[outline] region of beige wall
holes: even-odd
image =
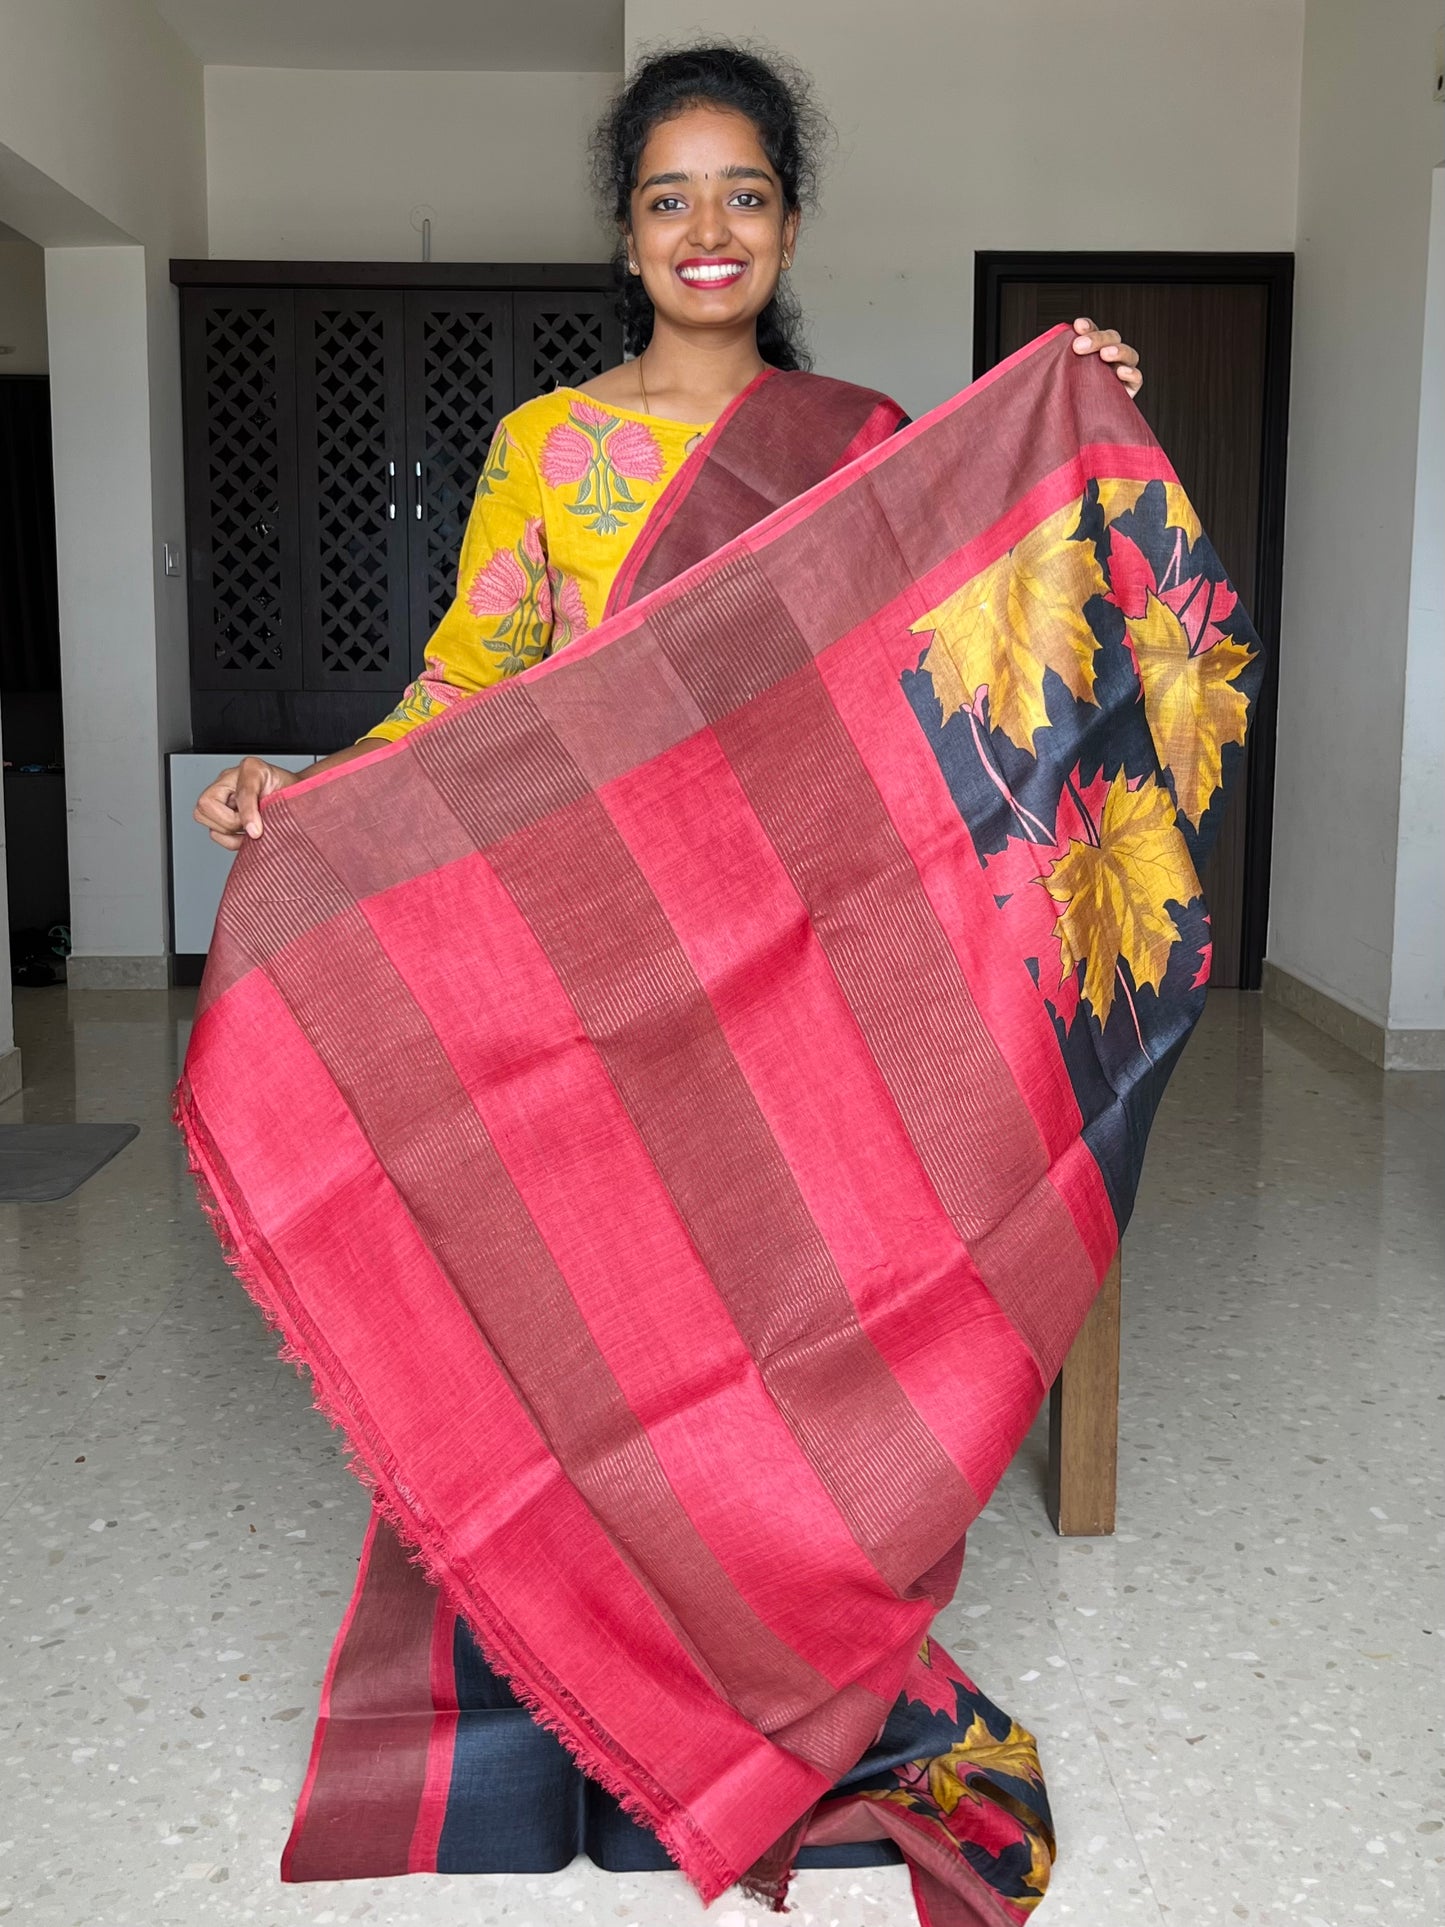
[[[204,167],[204,120],[199,65],[144,0],[0,0],[0,141],[65,195],[95,212],[99,223],[94,233],[66,235],[77,240],[100,239],[107,223],[111,234],[139,239],[204,233]]]
[[[432,207],[434,260],[568,261],[606,258],[610,245],[596,218],[587,182],[586,139],[617,77],[598,73],[346,72],[214,67],[205,72],[210,252],[215,258],[420,259],[422,238],[409,217],[419,203]]]
[[[1381,1027],[1390,1020],[1395,945],[1414,936],[1396,928],[1396,882],[1401,836],[1409,847],[1420,826],[1399,809],[1432,174],[1442,150],[1442,113],[1431,97],[1434,41],[1443,17],[1439,0],[1393,0],[1390,6],[1362,6],[1355,0],[1310,0],[1304,52],[1298,251],[1270,955],[1284,969]],[[1427,1009],[1413,998],[1411,1015],[1395,1021],[1422,1025]],[[1411,758],[1428,753],[1417,729]],[[1434,719],[1435,757],[1445,718]]]
[[[915,413],[953,393],[971,374],[975,248],[1288,249],[1293,245],[1303,0],[1008,0],[916,0],[892,7],[873,0],[736,0],[729,6],[686,0],[627,0],[628,61],[648,42],[707,32],[757,36],[791,54],[811,73],[841,140],[824,182],[823,213],[800,247],[796,275],[821,369],[887,389]]]
[[[43,249],[22,238],[10,239],[0,234],[0,350],[9,349],[13,352],[0,352],[0,375],[38,374],[46,372],[47,360]]]

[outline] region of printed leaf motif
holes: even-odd
[[[905,1679],[903,1691],[908,1698],[927,1707],[931,1711],[944,1713],[952,1718],[958,1713],[957,1668],[947,1671],[935,1660],[935,1650],[951,1668],[951,1663],[941,1647],[935,1649],[933,1642],[925,1635],[917,1657]]]
[[[1167,791],[1148,777],[1132,790],[1122,769],[1112,780],[1102,813],[1098,843],[1073,841],[1046,878],[1046,888],[1059,908],[1058,928],[1065,971],[1085,961],[1083,994],[1102,1024],[1107,1023],[1116,992],[1119,962],[1127,965],[1135,986],[1158,988],[1180,933],[1166,905],[1172,900],[1184,906],[1200,894],[1199,883],[1176,823],[1174,805]]]
[[[1161,766],[1170,773],[1180,811],[1197,829],[1222,781],[1222,748],[1227,743],[1244,743],[1248,699],[1235,680],[1251,659],[1248,649],[1227,636],[1193,654],[1184,623],[1166,601],[1149,591],[1142,616],[1125,618],[1138,670],[1147,719]]]
[[[977,1800],[986,1796],[968,1784],[967,1775],[979,1773],[1001,1775],[1031,1784],[1041,1784],[1042,1778],[1034,1736],[1012,1721],[1007,1736],[998,1740],[976,1714],[963,1739],[946,1753],[936,1756],[928,1762],[929,1791],[934,1802],[945,1815],[951,1814],[964,1797]]]
[[[1038,989],[1067,1029],[1076,1014],[1079,996],[1076,966],[1065,970],[1058,923],[1058,909],[1045,886],[1050,863],[1057,860],[1068,846],[1068,835],[1061,825],[1057,846],[1010,837],[1003,850],[988,857],[984,871],[998,908],[1004,950],[1036,963]]]
[[[1107,588],[1091,542],[1068,539],[1078,523],[1078,504],[1072,503],[1028,534],[1012,549],[913,626],[913,633],[932,632],[934,640],[924,660],[946,720],[956,711],[973,708],[982,692],[987,692],[989,724],[1021,748],[1033,752],[1035,733],[1049,723],[1043,690],[1046,672],[1052,668],[1076,698],[1092,701],[1096,639],[1083,611],[1089,599]]]
[[[1124,514],[1135,508],[1149,483],[1142,481],[1117,478],[1098,478],[1097,485],[1099,501],[1106,522],[1112,523]],[[1182,529],[1190,546],[1199,541],[1202,531],[1198,518],[1179,482],[1165,482],[1165,521],[1168,526]]]
[[[508,458],[513,446],[505,426],[498,429],[477,487],[477,496],[484,497],[491,495],[499,485],[509,480]]]

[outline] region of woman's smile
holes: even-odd
[[[715,259],[695,256],[678,263],[675,272],[687,286],[707,290],[731,287],[747,272],[749,262],[734,258]]]

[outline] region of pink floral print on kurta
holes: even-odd
[[[553,649],[560,648],[585,633],[590,626],[580,587],[575,579],[558,570],[551,570],[550,575],[553,615]]]
[[[632,495],[627,482],[655,483],[665,467],[664,453],[651,431],[640,421],[625,421],[582,396],[569,406],[570,420],[552,427],[542,447],[540,462],[541,475],[547,486],[557,490],[577,486],[576,500],[567,504],[568,512],[586,519],[586,527],[600,534],[614,534],[624,527],[626,518],[645,506]]]
[[[479,638],[485,648],[503,660],[502,675],[514,674],[545,657],[551,638],[553,602],[541,518],[529,519],[517,548],[497,551],[474,576],[467,592],[467,604],[474,617],[495,619]]]

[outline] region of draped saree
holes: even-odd
[[[1059,329],[920,422],[857,451],[844,439],[803,494],[754,488],[784,396],[766,379],[678,476],[601,629],[368,757],[281,792],[228,885],[177,1104],[194,1165],[235,1265],[349,1439],[380,1512],[332,1667],[286,1872],[294,1879],[478,1863],[466,1832],[489,1788],[468,1778],[467,1728],[529,1712],[614,1800],[581,1818],[578,1840],[615,1865],[658,1841],[708,1899],[739,1878],[779,1903],[803,1843],[898,1842],[932,1927],[1022,1921],[1044,1892],[1053,1840],[1031,1741],[948,1661],[927,1630],[958,1582],[965,1533],[1026,1430],[1084,1315],[1129,1215],[1152,1111],[1204,996],[1210,936],[1198,880],[1259,685],[1258,645],[1165,458],[1111,373],[1078,360]]]

